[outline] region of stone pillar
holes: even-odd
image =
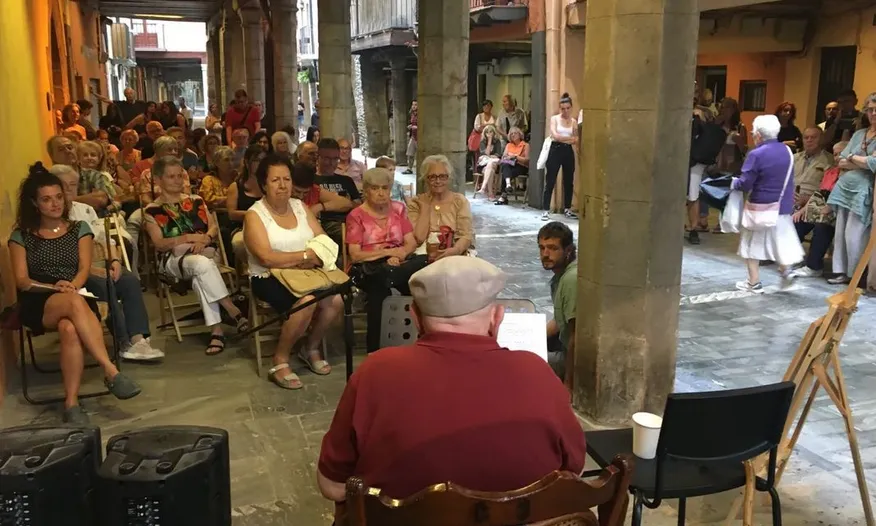
[[[410,102],[407,97],[405,72],[406,58],[399,55],[393,55],[390,64],[391,71],[390,88],[393,105],[393,156],[398,165],[407,165],[406,151],[407,147],[407,126],[409,122],[409,114]]]
[[[246,87],[250,101],[258,101],[265,102],[265,75],[264,34],[262,28],[263,15],[260,9],[247,8],[238,10],[243,24],[243,31],[245,66]]]
[[[369,156],[375,157],[390,154],[390,133],[387,100],[387,85],[382,62],[375,62],[371,55],[364,54],[360,56],[361,76],[365,129],[363,134],[367,140]]]
[[[232,9],[226,9],[223,29],[222,50],[222,60],[224,68],[225,104],[229,104],[233,100],[235,91],[241,88],[246,88],[246,80],[243,30],[239,16]]]
[[[434,154],[443,154],[449,158],[453,167],[455,179],[450,186],[457,191],[463,191],[465,187],[465,176],[467,125],[466,121],[469,36],[469,3],[458,0],[419,0],[418,7],[419,26],[418,61],[418,88],[419,122],[424,124],[418,128],[418,149],[417,164],[420,165],[425,157]]]
[[[319,64],[319,77],[320,125],[321,137],[350,138],[353,132],[352,120],[355,110],[352,98],[352,64],[350,14],[350,0],[318,0]]]
[[[547,110],[546,103],[547,93],[546,31],[536,31],[531,34],[532,77],[531,88],[531,98],[526,94],[531,121],[528,123],[530,132],[530,158],[537,160],[541,152],[546,134],[547,120]],[[529,189],[528,196],[528,204],[537,209],[541,209],[545,176],[545,170],[537,170],[535,162],[531,162],[527,184]]]
[[[697,0],[676,0],[672,2],[642,2],[627,0],[589,0],[587,5],[582,104],[584,115],[580,154],[582,159],[579,246],[577,329],[576,334],[573,401],[575,407],[598,422],[608,424],[628,423],[633,412],[645,410],[661,414],[674,383],[681,274],[685,178],[679,176],[688,170],[691,109],[699,23]]]
[[[299,96],[299,85],[297,75],[297,6],[295,0],[271,0],[272,39],[275,47],[274,56],[274,110],[276,117],[275,121],[278,129],[292,123],[296,130],[299,126],[297,120],[297,107]],[[295,136],[292,140],[297,143],[299,138]]]
[[[217,70],[216,65],[221,54],[220,47],[220,31],[209,27],[206,49],[207,55],[206,69],[207,73],[207,83],[205,86],[205,101],[209,101],[205,110],[209,112],[209,103],[215,103],[222,104],[222,91],[217,84],[217,79],[221,77],[221,72]]]

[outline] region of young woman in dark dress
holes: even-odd
[[[9,249],[18,292],[20,317],[23,324],[36,334],[55,329],[60,336],[60,362],[65,394],[64,422],[86,424],[89,419],[79,404],[78,395],[84,364],[84,352],[88,352],[103,369],[107,387],[118,399],[129,399],[140,393],[140,387],[119,371],[109,358],[97,312],[96,302],[77,293],[85,284],[90,272],[93,250],[93,235],[87,223],[68,220],[69,207],[60,178],[48,172],[39,161],[30,170],[20,189],[17,220],[9,241]]]

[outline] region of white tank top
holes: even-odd
[[[562,125],[562,120],[559,116],[555,116],[556,122],[556,128],[557,134],[563,136],[567,137],[571,137],[575,134],[572,126],[566,127]]]
[[[288,229],[278,225],[262,198],[249,209],[255,211],[265,226],[269,243],[272,249],[279,252],[297,252],[305,250],[306,243],[314,237],[314,233],[309,225],[305,208],[302,202],[298,199],[290,198],[290,207],[296,218],[298,223],[295,229]],[[251,276],[267,277],[271,270],[262,266],[247,248],[249,272]]]

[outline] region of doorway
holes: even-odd
[[[824,117],[824,107],[830,102],[835,100],[842,91],[853,88],[857,53],[857,46],[842,46],[840,47],[824,47],[821,51],[821,59],[816,107],[813,113],[816,117],[815,122],[820,122]]]
[[[711,90],[713,97],[713,102],[718,103],[726,96],[727,74],[727,66],[701,66],[697,67],[696,78],[698,84],[703,90],[707,89]]]

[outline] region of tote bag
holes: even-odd
[[[738,233],[741,225],[743,212],[744,200],[744,195],[742,191],[736,190],[732,190],[729,194],[723,211],[720,218],[720,225],[722,233]]]
[[[549,152],[552,142],[551,137],[547,137],[544,142],[537,161],[536,168],[539,170],[545,169],[546,163],[549,156]]]
[[[776,226],[778,219],[782,200],[789,180],[793,171],[794,162],[791,150],[786,146],[790,159],[790,163],[778,201],[773,203],[756,203],[746,202],[743,210],[742,221],[742,227],[751,231],[757,231],[766,230]]]

